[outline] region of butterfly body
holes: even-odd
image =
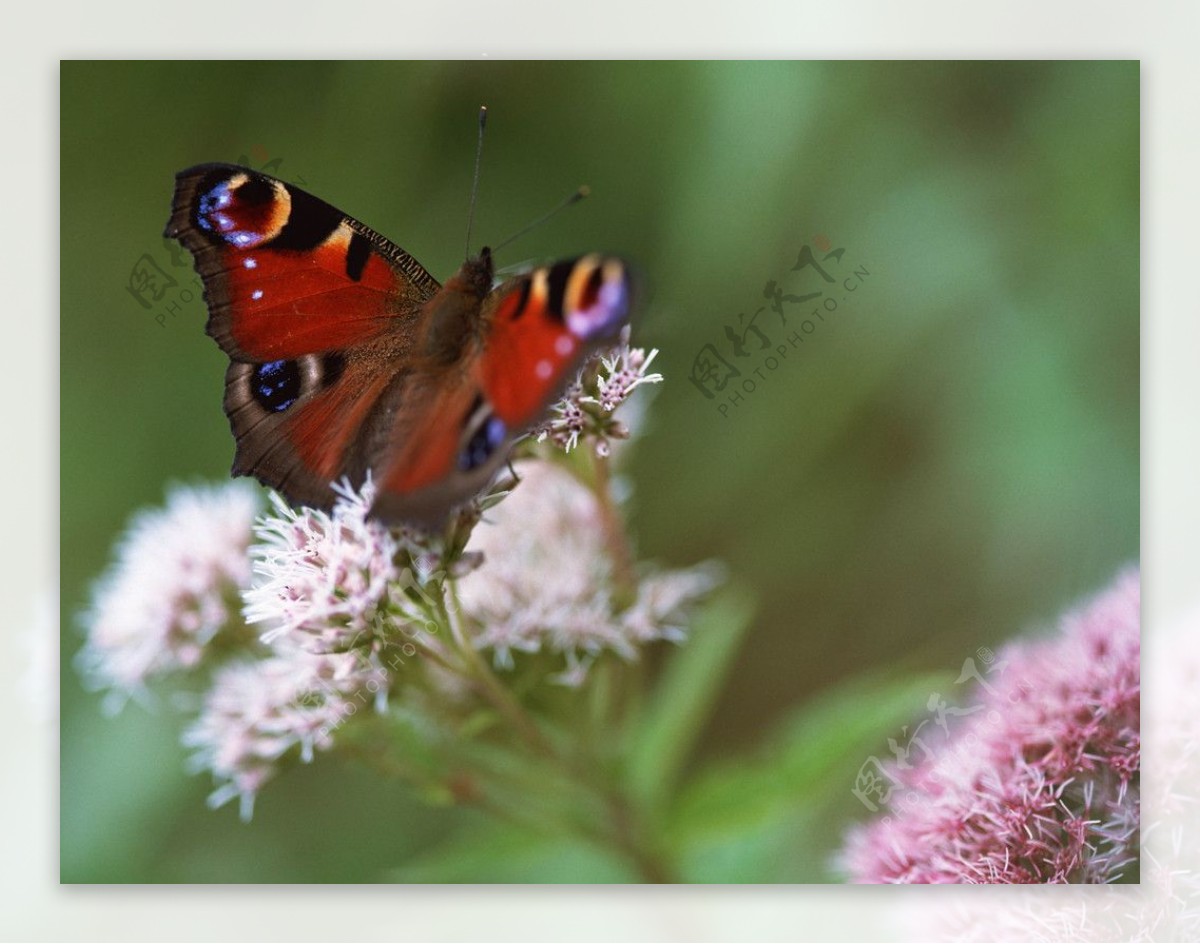
[[[193,253],[209,307],[208,332],[231,359],[226,375],[225,407],[236,442],[233,475],[253,475],[297,504],[328,508],[335,498],[331,484],[345,477],[356,487],[370,474],[377,486],[374,516],[436,528],[456,506],[481,491],[505,463],[513,442],[542,418],[591,352],[613,341],[628,316],[630,289],[626,268],[618,258],[592,255],[539,268],[495,287],[492,254],[484,248],[441,285],[411,256],[368,227],[296,187],[247,168],[209,163],[180,172],[167,233]]]

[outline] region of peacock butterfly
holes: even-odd
[[[626,265],[619,258],[594,254],[538,268],[495,286],[493,258],[487,247],[467,260],[442,286],[412,256],[370,228],[293,185],[242,166],[204,163],[178,173],[167,234],[192,252],[210,312],[206,331],[229,357],[223,404],[237,444],[232,475],[252,475],[296,504],[328,509],[336,496],[330,484],[346,477],[357,487],[370,474],[378,488],[371,515],[388,522],[438,528],[454,508],[482,490],[504,464],[514,442],[539,421],[576,374],[589,354],[615,339],[629,312],[631,288]]]

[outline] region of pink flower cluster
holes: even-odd
[[[271,643],[284,638],[310,652],[327,653],[364,645],[403,622],[421,618],[406,608],[406,585],[425,582],[439,559],[424,546],[430,540],[408,529],[388,527],[367,517],[376,493],[370,477],[358,492],[341,483],[334,486],[338,497],[332,513],[308,508],[293,509],[278,495],[272,495],[272,513],[261,518],[254,529],[258,541],[249,548],[255,575],[245,595],[245,621],[262,626],[262,641]]]
[[[1004,672],[991,675],[979,698],[982,708],[960,722],[942,749],[903,769],[894,764],[888,772],[897,784],[888,814],[851,832],[840,863],[856,883],[1111,883],[1129,875],[1138,858],[1140,742],[1140,596],[1138,572],[1129,570],[1101,595],[1063,619],[1058,639],[1016,642],[998,654]]]
[[[608,353],[594,358],[582,369],[578,378],[552,408],[550,418],[532,434],[539,442],[548,440],[569,453],[583,440],[591,440],[600,455],[607,455],[611,448],[609,440],[629,438],[628,427],[613,416],[614,411],[640,386],[662,382],[662,375],[648,370],[659,351],[631,347],[629,330],[627,326],[622,333],[619,343]]]

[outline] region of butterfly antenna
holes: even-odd
[[[520,237],[546,222],[562,210],[582,200],[590,194],[590,189],[584,184],[552,209],[494,247],[493,254],[513,242]]]
[[[487,117],[487,106],[480,106],[478,121],[478,135],[470,202],[468,217],[466,243],[466,256],[470,258],[470,249],[472,228],[480,173],[482,150]]]

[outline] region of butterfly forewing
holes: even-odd
[[[204,282],[210,315],[208,331],[232,358],[264,362],[361,345],[374,338],[396,334],[393,318],[414,319],[440,286],[412,256],[359,222],[293,185],[235,165],[205,164],[177,174],[174,208],[165,234],[179,239],[192,253]]]
[[[482,386],[498,416],[517,432],[539,421],[546,408],[574,378],[589,354],[615,339],[629,312],[630,288],[626,268],[619,259],[594,254],[537,269],[498,288],[489,299],[484,316],[488,324],[487,350],[480,364]]]

